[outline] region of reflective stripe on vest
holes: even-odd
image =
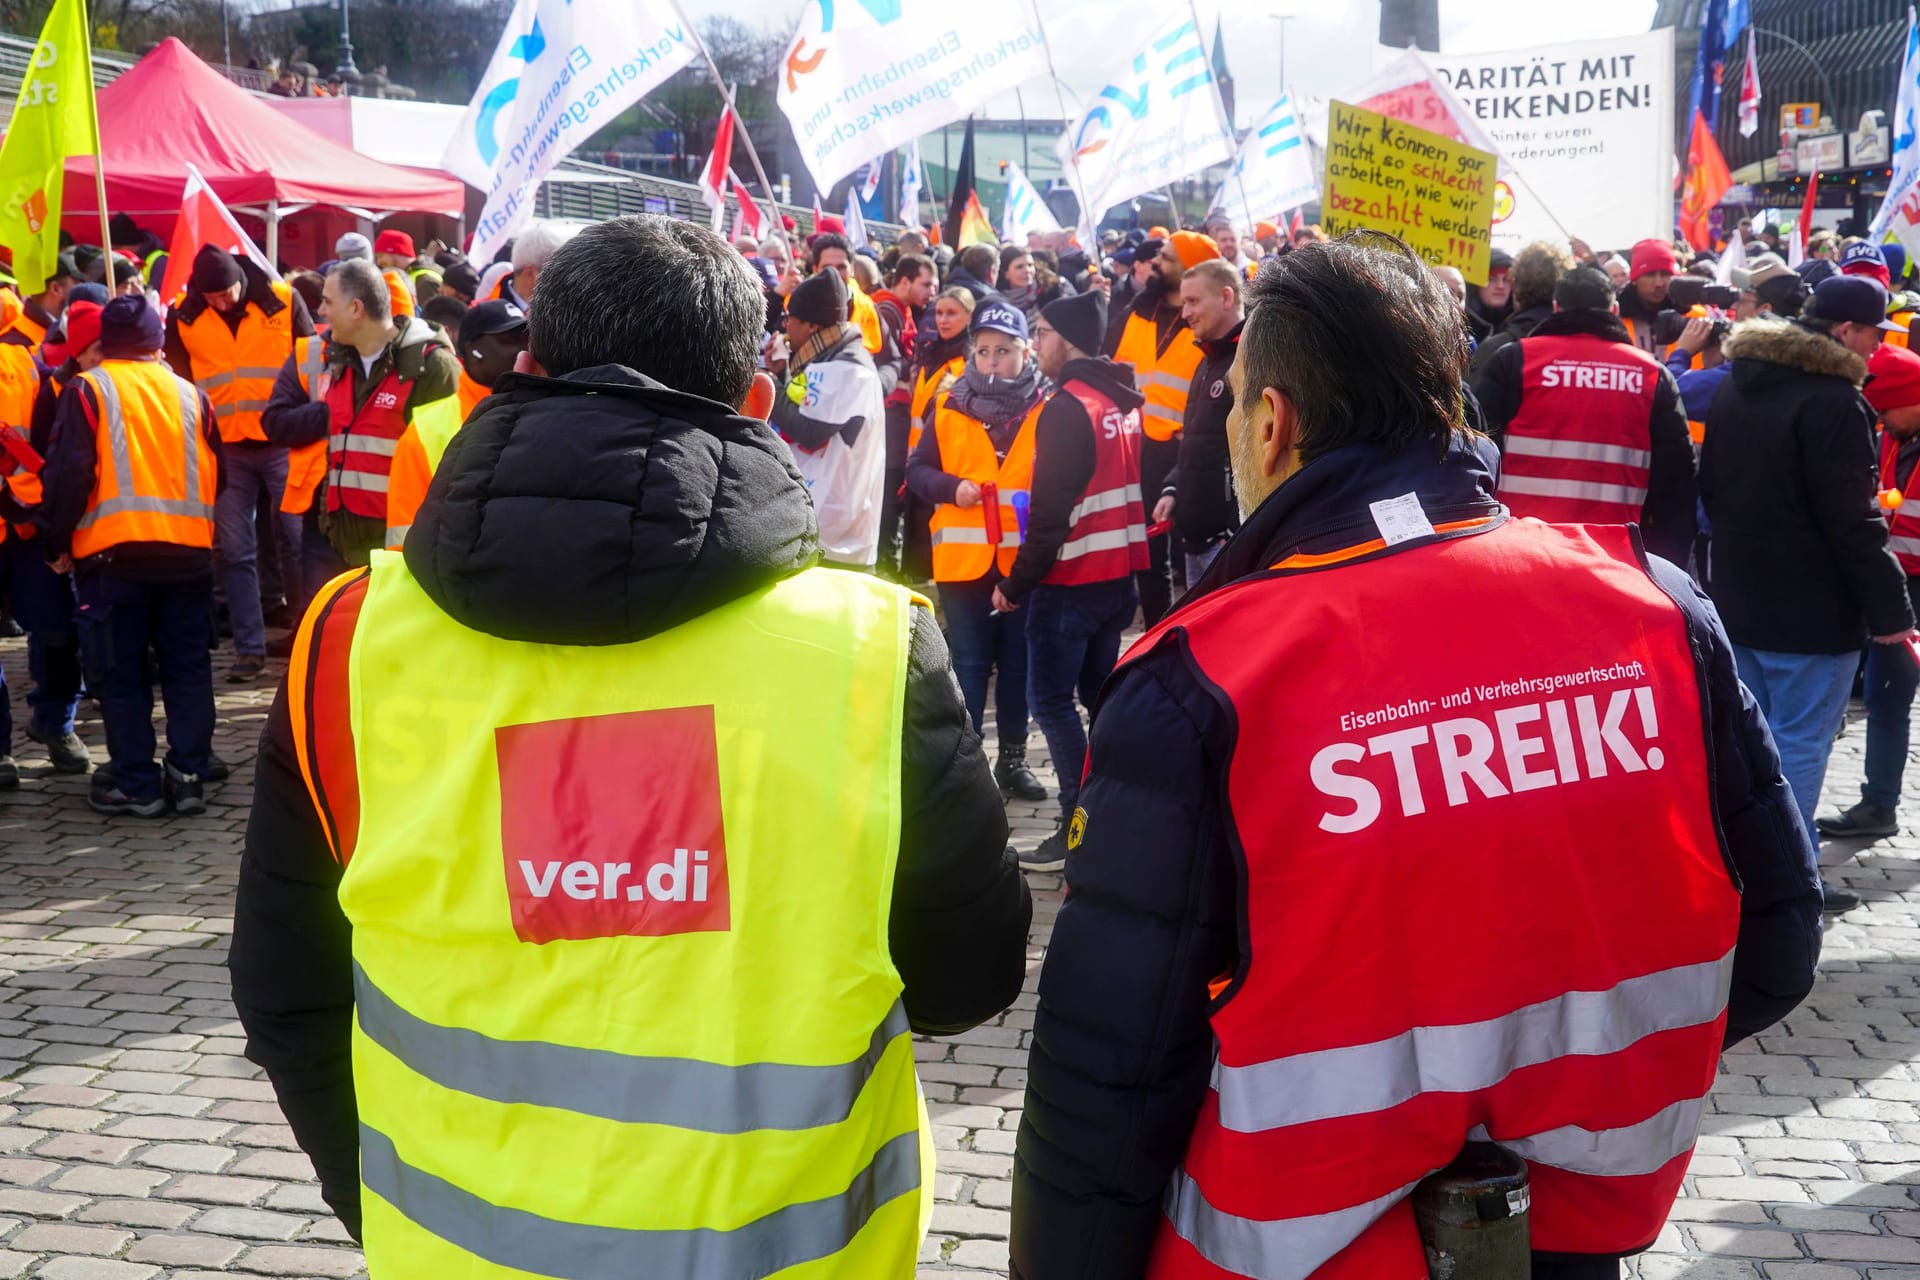
[[[267,439],[259,417],[269,402],[273,384],[294,345],[290,286],[274,281],[270,287],[281,306],[269,316],[256,303],[243,299],[239,328],[230,328],[226,318],[208,305],[191,321],[177,324],[177,330],[193,366],[197,386],[209,397],[223,442]]]
[[[1070,515],[1068,536],[1044,582],[1051,585],[1077,585],[1114,580],[1148,567],[1146,524],[1140,481],[1141,420],[1138,411],[1122,412],[1110,398],[1084,383],[1070,380],[1057,394],[1070,394],[1080,401],[1091,425],[1096,458],[1094,474]]]
[[[324,438],[290,450],[287,482],[284,489],[280,510],[288,514],[304,514],[311,506],[319,485],[326,473],[328,462],[328,440]],[[325,338],[322,334],[296,339],[293,355],[302,388],[312,402],[324,401]]]
[[[213,496],[218,476],[211,451],[201,436],[200,395],[193,385],[154,362],[108,361],[82,376],[95,390],[100,410],[96,431],[97,475],[87,508],[75,528],[71,546],[75,556],[90,556],[124,542],[151,541],[201,548],[212,546]],[[126,402],[129,394],[138,398],[139,416],[130,422]],[[161,455],[177,450],[172,459]]]
[[[39,394],[42,374],[30,347],[11,342],[0,342],[0,430],[13,430],[24,443],[30,436],[34,406]],[[22,505],[37,505],[44,497],[40,477],[19,467],[6,455],[0,455],[0,474],[6,487]],[[10,330],[19,328],[17,319]]]
[[[1631,347],[1589,334],[1522,338],[1522,379],[1520,403],[1503,439],[1498,495],[1515,514],[1558,523],[1637,523],[1646,499],[1652,458],[1650,432],[1651,411],[1664,372],[1650,356]]]
[[[998,457],[986,426],[953,408],[943,397],[933,415],[944,473],[982,486],[982,500],[970,509],[950,503],[937,504],[930,520],[933,578],[944,583],[979,581],[996,565],[1002,577],[1010,574],[1028,524],[1035,430],[1044,401],[1030,408],[1003,458]],[[990,541],[986,486],[994,486],[993,502],[998,526],[997,540]]]
[[[1204,355],[1183,320],[1178,323],[1164,350],[1160,350],[1156,322],[1135,312],[1128,317],[1114,360],[1134,366],[1136,387],[1147,397],[1142,409],[1143,429],[1148,438],[1164,442],[1172,439],[1181,431],[1191,381]]]
[[[338,897],[352,926],[356,987],[352,1053],[362,1135],[364,1242],[370,1272],[391,1280],[652,1276],[747,1277],[804,1265],[811,1280],[908,1275],[932,1207],[932,1153],[885,923],[894,869],[910,596],[864,576],[811,569],[642,641],[566,649],[506,640],[463,627],[429,601],[397,555],[376,551],[347,653],[314,663],[348,685],[316,694],[315,715],[345,718],[358,812]],[[806,762],[776,747],[800,734],[835,758],[857,800],[816,812]],[[637,991],[687,998],[624,999]]]
[[[402,380],[392,368],[356,409],[353,371],[337,380],[328,390],[330,421],[327,511],[347,510],[355,515],[386,522],[386,499],[393,456],[408,425],[407,406],[413,383]]]
[[[1920,577],[1920,484],[1914,483],[1920,476],[1920,465],[1913,469],[1904,488],[1899,484],[1898,473],[1900,442],[1891,432],[1883,428],[1879,444],[1879,487],[1881,491],[1902,490],[1902,502],[1892,511],[1881,509],[1889,528],[1889,545],[1905,573],[1911,577]]]
[[[1532,1164],[1532,1248],[1553,1253],[1623,1255],[1654,1239],[1678,1195],[1722,1045],[1740,907],[1716,826],[1698,674],[1685,615],[1648,575],[1628,529],[1511,520],[1319,567],[1258,573],[1177,610],[1129,651],[1112,680],[1177,632],[1184,655],[1240,725],[1219,803],[1244,852],[1237,914],[1248,930],[1226,993],[1210,1011],[1216,1064],[1146,1272],[1150,1280],[1360,1280],[1425,1274],[1408,1195],[1470,1139],[1501,1142]],[[1416,593],[1435,616],[1476,616],[1511,640],[1497,652],[1434,654],[1417,626],[1383,633],[1374,660],[1359,668],[1324,647],[1328,628],[1343,632]],[[1368,892],[1384,914],[1367,947],[1340,947],[1336,904]]]

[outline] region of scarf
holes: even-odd
[[[1000,291],[1003,298],[1017,309],[1024,313],[1030,324],[1034,321],[1037,316],[1041,305],[1038,286],[1034,283],[1022,288],[1005,288]]]
[[[1021,374],[1009,379],[989,378],[970,365],[948,393],[948,403],[951,408],[992,428],[1019,421],[1039,397],[1040,381],[1037,362],[1029,357]]]
[[[846,337],[850,331],[850,325],[843,322],[838,324],[821,328],[803,342],[800,348],[792,353],[789,360],[790,373],[797,373]]]
[[[937,329],[929,328],[919,341],[916,354],[917,368],[925,373],[937,370],[954,359],[964,359],[968,353],[970,339],[968,333],[963,331],[951,339],[940,338]]]

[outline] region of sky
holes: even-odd
[[[1225,6],[1225,39],[1243,125],[1281,90],[1281,34],[1284,30],[1287,79],[1297,94],[1331,98],[1371,71],[1378,19],[1378,0],[1231,0]],[[1556,0],[1440,0],[1443,52],[1479,52],[1647,31],[1657,0],[1600,0],[1588,3]],[[1124,28],[1127,15],[1141,14],[1143,26],[1167,12],[1161,0],[1039,0],[1051,39],[1126,57],[1112,33]],[[682,0],[695,19],[722,12],[786,33],[808,0]],[[1087,57],[1060,66],[1068,110],[1076,110],[1078,92],[1095,92],[1104,81],[1105,59]],[[1052,86],[1043,82],[1025,88],[1026,107],[1033,114],[1061,115]],[[1207,26],[1223,7],[1219,0],[1196,0]],[[1016,108],[1011,97],[990,107],[987,114],[1014,116]]]

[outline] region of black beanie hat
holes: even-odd
[[[244,282],[245,277],[238,263],[229,252],[211,244],[201,246],[194,259],[190,282],[193,289],[200,293],[215,293]]]
[[[1069,343],[1087,356],[1099,356],[1104,344],[1108,318],[1108,306],[1105,298],[1098,290],[1061,298],[1042,308],[1041,317]]]
[[[112,299],[100,313],[100,339],[103,355],[109,358],[143,356],[160,350],[163,345],[163,325],[159,314],[141,296],[120,296]]]
[[[836,270],[826,269],[804,280],[794,289],[787,302],[787,313],[794,318],[821,326],[829,326],[846,322],[849,312],[849,301],[845,284]]]

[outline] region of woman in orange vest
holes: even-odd
[[[1006,300],[992,297],[975,311],[971,320],[972,358],[961,376],[935,406],[931,429],[924,432],[906,467],[908,489],[934,508],[931,523],[932,565],[945,615],[954,669],[975,731],[982,733],[987,690],[997,667],[999,676],[996,706],[1000,746],[994,772],[1003,795],[1034,802],[1048,795],[1026,764],[1027,710],[1027,652],[1023,616],[993,609],[993,591],[1011,568],[1027,525],[1036,425],[1043,396],[1038,367],[1030,352],[1026,316]]]
[[[946,393],[964,371],[969,349],[968,325],[975,305],[974,295],[963,289],[950,288],[936,298],[932,307],[932,324],[918,332],[912,365],[913,383],[909,406],[908,456],[918,448],[938,398]],[[930,577],[929,525],[930,507],[907,487],[904,516],[903,574],[913,581],[923,581]]]

